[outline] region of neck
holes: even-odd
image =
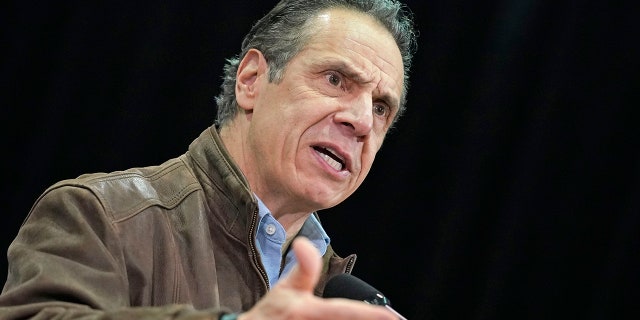
[[[305,214],[286,214],[276,218],[281,225],[283,226],[287,233],[287,239],[294,237],[299,231],[304,223],[311,213],[307,213]]]
[[[287,238],[295,236],[311,213],[310,211],[303,211],[297,210],[288,206],[287,195],[280,196],[256,181],[256,173],[252,168],[247,157],[249,151],[246,142],[247,141],[245,133],[247,132],[246,123],[234,119],[219,128],[219,135],[227,150],[235,162],[248,180],[251,190],[259,197],[271,212],[271,213],[285,229],[287,233]]]

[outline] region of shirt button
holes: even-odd
[[[266,225],[266,229],[265,230],[268,235],[272,235],[276,232],[276,228],[275,225],[271,224],[267,224],[269,225]]]

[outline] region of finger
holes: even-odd
[[[297,264],[285,278],[278,283],[284,286],[294,289],[308,291],[313,291],[319,279],[322,266],[322,260],[319,252],[307,238],[303,237],[296,237],[292,243],[292,248],[297,260]]]

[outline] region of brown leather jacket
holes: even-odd
[[[8,279],[0,296],[0,319],[74,319],[184,319],[217,318],[223,312],[237,312],[249,309],[269,290],[267,278],[254,242],[258,207],[246,180],[225,149],[214,127],[209,127],[193,142],[185,154],[160,165],[110,173],[90,174],[59,182],[46,190],[36,202],[8,251],[9,265]],[[321,295],[328,276],[351,271],[356,255],[340,259],[330,246],[324,257],[324,271],[314,294]]]

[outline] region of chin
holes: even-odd
[[[339,204],[344,201],[346,197],[342,195],[332,195],[326,194],[322,196],[320,196],[316,194],[312,201],[317,205],[318,210],[327,209],[335,206]]]

